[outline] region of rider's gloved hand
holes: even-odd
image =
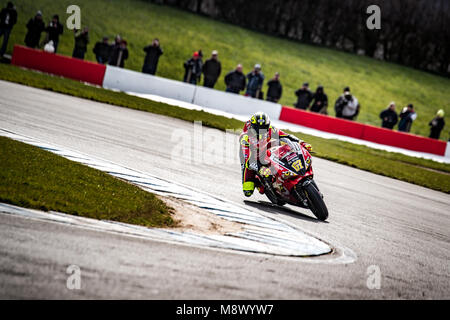
[[[312,145],[308,144],[310,143],[302,142],[302,146],[310,152],[312,152]]]

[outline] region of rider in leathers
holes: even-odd
[[[240,157],[242,173],[243,192],[245,196],[250,197],[253,193],[257,180],[255,175],[258,171],[263,176],[268,177],[271,173],[270,169],[260,160],[264,160],[264,155],[261,155],[260,151],[264,152],[271,147],[270,141],[274,139],[278,141],[282,138],[286,138],[292,141],[301,143],[308,151],[312,151],[312,146],[294,136],[284,132],[271,126],[269,117],[266,113],[260,112],[256,112],[246,123],[239,139],[240,143]],[[256,185],[258,187],[260,194],[264,194],[264,189],[262,185]],[[259,148],[267,143],[267,147],[264,151]]]

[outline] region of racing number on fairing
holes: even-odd
[[[292,165],[291,165],[297,172],[303,169],[303,166],[301,160],[299,159],[292,163]]]

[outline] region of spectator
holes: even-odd
[[[59,17],[56,13],[45,30],[48,34],[46,43],[52,39],[55,50],[55,54],[57,52],[59,41],[59,36],[63,34],[63,26],[59,21]]]
[[[241,91],[245,89],[246,83],[246,78],[242,71],[242,65],[238,64],[235,70],[231,71],[225,76],[226,92],[230,92],[232,93],[239,94],[240,92]]]
[[[310,111],[315,112],[322,114],[327,114],[328,100],[327,96],[324,92],[324,90],[323,86],[319,85],[316,90],[312,97],[312,104],[310,108]]]
[[[309,106],[313,97],[313,95],[309,89],[309,85],[307,82],[303,83],[302,88],[298,89],[295,93],[297,97],[298,97],[297,102],[295,105],[296,108],[306,110]]]
[[[412,126],[412,122],[417,118],[417,114],[415,113],[414,108],[412,104],[409,104],[405,107],[404,107],[399,116],[400,117],[400,121],[398,125],[398,130],[404,132],[410,132],[411,126]]]
[[[273,79],[272,79],[267,83],[268,87],[267,95],[266,100],[269,101],[277,103],[281,97],[282,93],[282,86],[279,80],[280,76],[278,72],[276,72]]]
[[[128,54],[127,44],[126,40],[122,39],[121,38],[120,36],[116,36],[115,43],[112,49],[111,54],[109,61],[109,64],[114,66],[118,66],[119,67],[124,68],[124,61],[128,58],[129,52]]]
[[[246,96],[250,96],[254,98],[262,99],[263,94],[261,90],[263,85],[264,77],[263,73],[261,72],[261,68],[260,64],[255,64],[254,68],[251,72],[247,74],[248,83],[247,84],[247,89],[245,94]]]
[[[398,117],[396,112],[395,111],[395,103],[391,102],[385,110],[384,110],[380,113],[380,117],[382,120],[382,125],[380,125],[384,128],[391,129],[396,125],[398,121]]]
[[[350,92],[350,88],[346,87],[343,94],[338,98],[335,104],[336,117],[343,118],[349,120],[354,120],[359,113],[360,109],[360,105],[356,97],[352,96]]]
[[[1,10],[0,15],[0,37],[3,36],[3,42],[0,51],[0,60],[6,51],[9,38],[12,28],[16,24],[17,20],[17,12],[12,2],[8,2],[6,7]]]
[[[200,59],[199,53],[196,50],[193,54],[193,56],[184,63],[185,72],[183,81],[188,83],[195,84],[200,80],[202,69],[202,63]]]
[[[144,73],[155,75],[157,69],[157,65],[159,60],[159,57],[163,54],[163,50],[160,46],[159,39],[155,38],[154,40],[153,38],[152,44],[147,46],[143,49],[146,54],[142,71]]]
[[[429,137],[435,139],[439,139],[441,131],[445,125],[444,116],[444,110],[441,109],[437,111],[436,117],[428,124],[432,127],[430,129],[430,133]]]
[[[98,63],[103,64],[107,63],[109,59],[111,51],[111,46],[108,41],[109,41],[109,38],[105,36],[106,37],[103,37],[102,41],[98,41],[95,45],[93,51],[96,56],[96,59]]]
[[[219,60],[218,59],[218,53],[215,49],[214,51],[213,49],[211,58],[207,60],[203,66],[204,82],[204,86],[209,88],[213,88],[219,77],[221,73],[221,64]]]
[[[82,31],[80,30],[74,30],[75,42],[75,44],[72,57],[84,60],[84,57],[87,50],[87,46],[89,42],[88,28],[86,26]]]
[[[27,47],[34,48],[38,47],[39,45],[41,34],[45,29],[45,25],[42,19],[42,12],[38,10],[34,18],[31,18],[28,22],[26,26],[28,31],[27,32],[25,39],[25,43]]]

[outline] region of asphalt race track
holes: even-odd
[[[171,141],[174,130],[182,130],[193,135],[194,127],[192,123],[152,114],[103,104],[6,82],[0,81],[0,128],[8,130],[90,155],[113,161],[118,164],[188,185],[292,224],[334,246],[350,248],[358,258],[352,263],[335,263],[319,258],[290,258],[198,247],[92,230],[55,222],[41,221],[0,213],[0,298],[56,298],[232,299],[291,299],[314,298],[341,299],[352,298],[379,299],[383,298],[450,299],[450,195],[315,158],[313,162],[317,183],[324,194],[330,215],[326,223],[317,221],[310,211],[295,207],[274,208],[266,204],[264,196],[256,195],[247,200],[242,194],[239,163],[191,165],[172,157]],[[66,286],[68,265],[78,265],[81,271],[81,290],[69,290]],[[380,289],[370,286],[374,268],[380,271]],[[196,143],[191,143],[191,151],[196,152]],[[215,130],[218,136],[225,134]]]

